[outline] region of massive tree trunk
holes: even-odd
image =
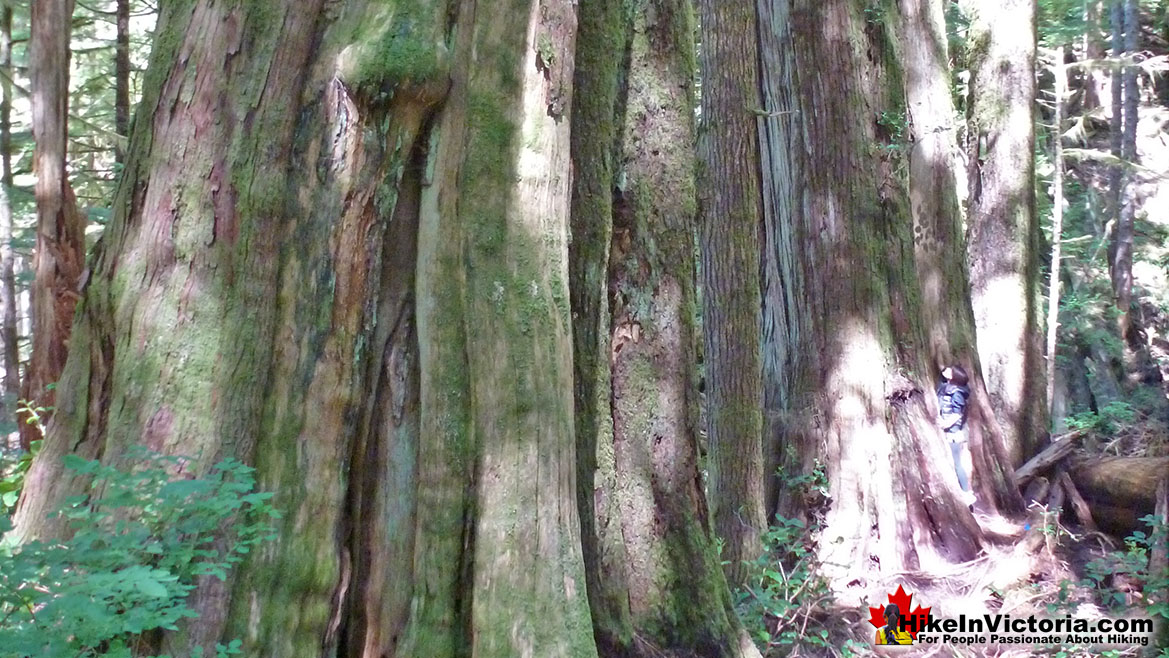
[[[580,488],[590,598],[602,656],[758,656],[731,609],[729,593],[709,531],[704,492],[698,466],[698,407],[694,253],[695,185],[693,95],[693,27],[686,1],[654,0],[636,5],[627,17],[620,2],[581,5],[581,20],[573,146],[576,181],[573,206],[572,281],[578,386],[577,423],[582,464]]]
[[[32,4],[29,60],[32,95],[32,124],[35,143],[34,158],[37,234],[33,265],[35,279],[32,288],[33,344],[28,368],[23,383],[22,396],[36,412],[42,425],[50,420],[55,402],[54,390],[49,386],[56,383],[64,369],[75,305],[79,297],[85,255],[84,218],[79,211],[67,177],[66,165],[69,48],[73,0],[44,0]],[[21,422],[21,440],[24,448],[40,436],[35,425]]]
[[[767,247],[779,270],[798,268],[798,277],[772,277],[785,285],[768,291],[770,305],[799,312],[780,329],[787,360],[801,365],[789,381],[781,438],[792,447],[791,453],[823,464],[829,485],[819,554],[842,600],[860,600],[880,585],[882,575],[975,557],[982,542],[979,528],[959,497],[951,457],[934,422],[933,384],[937,367],[924,318],[946,316],[946,310],[926,309],[915,261],[914,231],[907,177],[909,172],[905,77],[898,64],[900,19],[896,6],[837,0],[830,2],[775,0],[761,5],[778,36],[764,53],[768,151],[773,161],[784,161],[779,144],[803,144],[796,166],[774,168],[775,230],[769,222]],[[1010,483],[997,480],[1002,466],[992,461],[975,474],[985,501],[1010,500]],[[938,342],[954,350],[970,332],[968,315],[964,327],[957,318]],[[790,56],[770,48],[791,44]]]
[[[574,7],[568,0],[512,0],[503,4],[188,0],[163,4],[139,119],[133,125],[124,179],[78,317],[59,391],[59,412],[30,476],[15,520],[21,536],[49,536],[61,530],[44,516],[78,484],[61,471],[60,456],[71,452],[121,463],[131,443],[195,457],[188,468],[196,474],[226,455],[252,463],[283,514],[277,542],[265,545],[225,583],[205,582],[191,600],[200,617],[162,643],[175,654],[238,636],[252,656],[588,656],[596,654],[586,597],[576,501],[567,251],[569,125],[575,28]]]
[[[723,555],[732,584],[745,580],[745,563],[758,557],[762,550],[761,535],[765,527],[762,422],[763,395],[761,377],[760,312],[761,308],[759,236],[762,218],[757,116],[760,111],[757,14],[752,4],[704,0],[699,3],[701,23],[702,125],[698,142],[701,164],[699,180],[699,221],[708,453],[709,493],[715,532],[723,542]]]
[[[1017,466],[1044,441],[1047,431],[1043,386],[1044,376],[1042,345],[1039,329],[1040,307],[1039,290],[1040,234],[1034,205],[1033,116],[1035,96],[1035,5],[1029,0],[1000,0],[971,3],[971,75],[968,108],[968,257],[978,350],[993,408],[1001,419],[1005,446],[1012,466]]]
[[[904,132],[895,136],[894,150],[908,150],[908,188],[914,235],[914,264],[921,291],[920,320],[926,335],[926,353],[936,372],[949,365],[960,364],[970,375],[969,386],[972,392],[967,429],[974,467],[983,501],[1010,509],[1017,501],[1010,477],[1009,438],[1002,430],[979,364],[958,186],[966,182],[960,160],[955,110],[951,94],[944,11],[941,3],[900,0],[898,7],[901,17],[897,59],[902,63],[906,103],[904,115],[895,112],[884,122],[904,121]],[[928,397],[931,410],[935,399]]]

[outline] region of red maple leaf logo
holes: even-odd
[[[903,586],[899,585],[896,593],[888,595],[888,602],[896,605],[901,613],[901,628],[907,631],[916,642],[919,631],[925,628],[925,624],[929,621],[931,608],[923,608],[919,605],[912,613],[908,613],[912,602],[912,595],[905,592]],[[870,616],[869,623],[878,628],[885,626],[886,622],[883,615],[885,606],[879,607],[869,607]]]

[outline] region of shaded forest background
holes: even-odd
[[[37,2],[68,58],[34,55],[30,5],[4,2],[0,33],[0,299],[3,401],[0,499],[12,565],[0,611],[18,610],[33,582],[71,606],[86,600],[110,613],[108,627],[71,634],[61,621],[59,655],[196,654],[387,656],[663,656],[866,655],[872,651],[868,608],[903,583],[939,613],[1092,614],[1138,609],[1169,617],[1165,537],[1169,436],[1169,5],[1164,0],[999,2],[685,2],[510,3],[493,18],[454,3],[333,3],[299,23],[296,4],[161,3],[133,1]],[[932,421],[935,371],[955,361],[971,367],[977,505],[967,513]],[[211,519],[165,549],[187,557],[166,565],[126,544],[61,543],[136,517],[146,537],[175,522],[186,505]],[[44,209],[52,113],[31,100],[65,82],[59,205]],[[59,575],[121,573],[116,597]],[[181,279],[150,249],[167,233],[171,259],[199,275]],[[45,631],[34,617],[8,637],[35,644]],[[1033,119],[1011,137],[1000,122],[1015,111]],[[76,525],[41,520],[69,500]],[[993,267],[1008,262],[1016,289],[1002,287]],[[1063,646],[1064,655],[1096,655],[1089,647]],[[835,83],[812,85],[818,67]],[[242,375],[222,363],[257,364]]]

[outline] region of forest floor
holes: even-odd
[[[984,616],[1007,615],[1012,619],[1035,619],[1146,617],[1140,583],[1126,575],[1135,559],[1146,559],[1110,535],[1057,525],[1036,539],[1026,521],[994,515],[976,514],[988,540],[982,556],[970,562],[954,565],[944,573],[911,572],[892,575],[871,591],[895,593],[899,585],[912,595],[912,609],[927,608],[934,619],[980,619]],[[1134,644],[1099,647],[1066,642],[1015,646],[984,641],[961,646],[953,643],[916,644],[912,647],[877,647],[872,644],[876,628],[869,622],[869,609],[830,607],[814,615],[820,627],[828,629],[832,647],[773,654],[855,656],[891,655],[921,658],[931,656],[1012,657],[1050,654],[1062,658],[1106,655],[1113,658],[1159,655],[1155,638],[1149,638],[1147,647]],[[889,602],[883,594],[872,596],[868,604],[876,606]]]

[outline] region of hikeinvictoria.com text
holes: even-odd
[[[977,617],[964,615],[953,618],[938,619],[931,615],[926,619],[911,617],[902,620],[902,628],[909,631],[919,631],[918,643],[970,644],[1085,644],[1136,645],[1147,646],[1154,631],[1153,620],[1145,618],[1110,618],[1088,619],[1069,616],[1058,618],[1028,616],[1021,617],[999,614],[985,614]]]

